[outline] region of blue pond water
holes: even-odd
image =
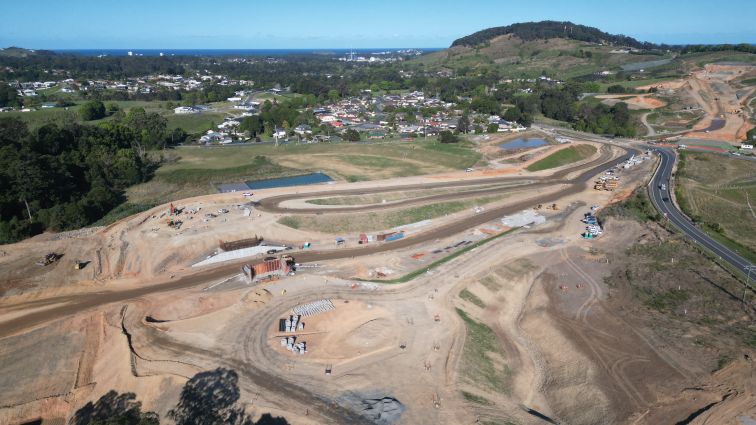
[[[518,138],[497,145],[502,149],[507,150],[522,149],[539,147],[547,144],[546,140],[534,138],[530,139],[526,138]]]
[[[312,173],[304,175],[290,177],[270,179],[250,181],[246,181],[246,185],[251,189],[261,189],[305,185],[329,182],[333,180],[327,175],[319,172],[317,173]]]

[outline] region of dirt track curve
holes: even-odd
[[[353,213],[402,207],[433,202],[442,202],[477,196],[500,194],[506,190],[517,190],[525,187],[535,189],[545,188],[552,184],[581,182],[580,177],[573,180],[563,180],[566,176],[587,167],[594,169],[609,161],[612,156],[610,145],[603,145],[600,154],[596,159],[586,163],[564,168],[546,177],[530,177],[526,178],[507,176],[448,182],[426,183],[388,187],[381,187],[358,189],[347,189],[335,191],[325,191],[300,194],[296,193],[277,196],[261,199],[257,208],[264,211],[275,213],[300,214],[335,213]],[[286,201],[312,199],[320,197],[349,196],[392,192],[399,191],[453,188],[463,188],[471,186],[505,184],[513,184],[510,186],[468,190],[452,193],[447,193],[380,204],[337,207],[326,207],[320,206],[308,208],[284,207],[280,205]]]

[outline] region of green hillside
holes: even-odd
[[[596,28],[577,24],[567,21],[541,21],[539,22],[531,22],[517,23],[510,25],[485,29],[456,40],[452,43],[452,47],[459,46],[473,47],[503,35],[512,35],[524,41],[540,40],[558,38],[594,43],[603,44],[647,50],[657,49],[663,47],[647,42],[641,42],[631,37],[606,33]]]
[[[593,73],[605,70],[619,70],[622,65],[646,62],[671,58],[672,54],[653,51],[628,52],[616,46],[564,38],[556,38],[525,40],[514,34],[498,35],[485,43],[472,46],[457,44],[448,49],[421,56],[414,61],[430,69],[448,69],[456,71],[472,68],[495,68],[509,75],[515,76],[519,75],[528,76],[550,75],[565,78],[569,78]]]

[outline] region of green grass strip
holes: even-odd
[[[513,232],[520,228],[513,228],[499,234],[486,239],[484,239],[469,245],[447,256],[433,262],[426,267],[415,270],[399,278],[388,280],[375,280],[354,278],[351,280],[389,284],[404,283],[428,271],[454,259],[476,248]]]

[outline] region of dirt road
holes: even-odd
[[[39,325],[103,305],[127,300],[155,293],[187,288],[224,278],[237,273],[243,261],[224,263],[218,267],[146,286],[123,290],[105,291],[57,297],[38,301],[32,301],[13,307],[27,310],[38,309],[30,313],[15,317],[10,320],[0,323],[0,337],[8,336]],[[299,262],[313,262],[369,255],[405,248],[458,233],[498,218],[504,215],[515,213],[538,204],[545,204],[566,196],[575,194],[584,190],[587,182],[595,175],[624,161],[636,152],[626,149],[628,153],[612,160],[600,163],[592,162],[581,167],[591,167],[561,187],[557,193],[540,193],[526,200],[496,208],[491,209],[460,222],[453,222],[413,236],[389,243],[351,248],[296,253],[296,257]],[[564,175],[576,170],[566,169],[559,174]],[[341,194],[358,194],[364,191],[360,190],[355,193],[345,191]],[[470,183],[463,181],[454,184],[464,186]],[[393,188],[382,188],[384,192]],[[306,195],[294,195],[302,197]]]
[[[261,199],[257,208],[267,212],[294,214],[316,214],[325,212],[332,213],[374,211],[384,209],[394,208],[398,205],[404,207],[416,204],[454,200],[464,197],[482,196],[502,193],[502,188],[492,188],[468,190],[459,192],[442,194],[382,204],[362,206],[328,207],[296,208],[280,206],[284,202],[296,200],[312,199],[320,197],[327,197],[357,195],[363,195],[396,191],[423,190],[446,188],[461,188],[502,183],[518,184],[513,188],[520,188],[525,184],[536,181],[540,183],[527,186],[534,190],[541,189],[561,183],[573,183],[580,179],[562,180],[567,176],[577,171],[590,167],[589,171],[595,169],[610,160],[612,156],[611,149],[608,145],[603,145],[598,158],[589,162],[564,168],[546,177],[535,177],[521,178],[508,176],[448,182],[429,183],[406,185],[391,187],[379,187],[362,189],[357,191],[353,189],[315,192],[304,194],[288,194]]]

